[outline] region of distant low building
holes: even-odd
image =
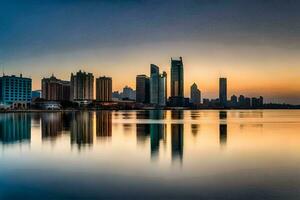
[[[130,87],[126,86],[123,88],[123,92],[121,94],[121,98],[124,99],[132,100],[136,100],[136,94],[135,90],[134,90]]]
[[[36,91],[32,91],[32,101],[33,101],[38,98],[41,98],[41,90],[34,90]]]

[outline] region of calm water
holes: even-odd
[[[300,111],[294,110],[249,110],[245,111],[117,111],[85,112],[26,114],[0,114],[0,199],[11,199],[28,197],[34,199],[98,198],[125,198],[152,199],[158,197],[162,198],[227,199],[300,199]]]

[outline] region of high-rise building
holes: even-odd
[[[159,67],[151,63],[150,68],[150,103],[155,105],[164,106],[166,105],[167,93],[167,76],[166,72],[164,72],[161,74],[159,74]]]
[[[32,87],[32,82],[31,78],[26,78],[22,77],[22,73],[19,78],[14,75],[10,76],[3,75],[0,79],[0,104],[6,105],[8,106],[21,108],[25,108],[30,104],[32,96],[31,97]]]
[[[171,90],[170,105],[173,106],[183,106],[184,104],[184,74],[182,57],[178,57],[180,58],[171,58]]]
[[[227,79],[225,78],[220,78],[219,81],[219,96],[220,106],[225,107],[227,106]]]
[[[43,78],[41,82],[42,88],[42,97],[43,99],[48,100],[59,101],[70,100],[70,88],[71,86],[69,81],[65,81],[58,79],[53,75],[49,78]]]
[[[200,91],[195,83],[193,83],[192,87],[191,85],[190,93],[191,103],[196,104],[200,104],[201,102],[201,91]]]
[[[71,100],[93,100],[94,96],[94,77],[92,73],[88,73],[84,72],[80,71],[76,73],[76,75],[75,76],[72,72],[71,77]]]
[[[178,58],[180,59],[172,58],[171,59],[171,97],[183,97],[184,95],[184,81],[183,66],[182,57]]]
[[[167,74],[168,73],[164,72],[163,73],[159,75],[159,88],[158,105],[161,106],[166,106],[167,98]]]
[[[150,103],[153,104],[158,104],[159,102],[159,67],[153,64],[151,64],[150,67]]]
[[[144,75],[137,75],[136,80],[136,102],[143,103],[149,103],[150,101],[150,80],[148,76]]]
[[[112,101],[112,79],[111,77],[107,77],[103,76],[105,77],[100,77],[96,79],[96,99],[97,101],[101,101],[105,102]]]

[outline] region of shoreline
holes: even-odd
[[[143,111],[160,110],[164,110],[169,111],[167,110],[176,111],[180,110],[184,111],[186,110],[197,111],[203,111],[208,110],[206,111],[213,110],[227,111],[236,110],[282,110],[300,110],[300,108],[227,108],[202,108],[198,109],[184,108],[166,108],[162,109],[70,109],[50,110],[35,109],[21,110],[0,110],[0,113],[44,113],[63,112],[73,112],[96,111],[94,112],[101,111]]]

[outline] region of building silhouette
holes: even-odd
[[[136,102],[141,103],[150,103],[150,80],[148,76],[144,75],[137,75],[136,78]]]
[[[61,101],[69,101],[70,99],[70,92],[71,86],[70,81],[65,81],[58,79],[53,75],[49,78],[43,78],[41,82],[42,88],[42,98],[46,100]]]
[[[227,106],[227,79],[225,78],[221,78],[223,77],[219,78],[219,96],[220,106],[225,107]]]
[[[111,77],[107,77],[103,76],[96,79],[96,100],[98,101],[107,102],[112,101],[112,79]]]
[[[191,92],[190,97],[191,99],[190,100],[192,104],[196,105],[201,103],[201,93],[196,84],[194,82],[192,86],[191,85],[190,94]]]
[[[31,101],[32,95],[31,97],[32,87],[32,79],[28,78],[22,77],[22,74],[18,77],[14,75],[10,76],[4,75],[0,78],[0,104],[16,108],[27,108],[29,105]]]
[[[71,77],[71,100],[76,101],[89,100],[93,100],[94,96],[94,77],[92,73],[88,73],[84,72],[80,71],[75,74],[75,76],[72,72]]]
[[[178,57],[180,58],[171,58],[171,90],[170,105],[173,106],[183,106],[184,104],[184,73],[183,66],[182,57]]]

